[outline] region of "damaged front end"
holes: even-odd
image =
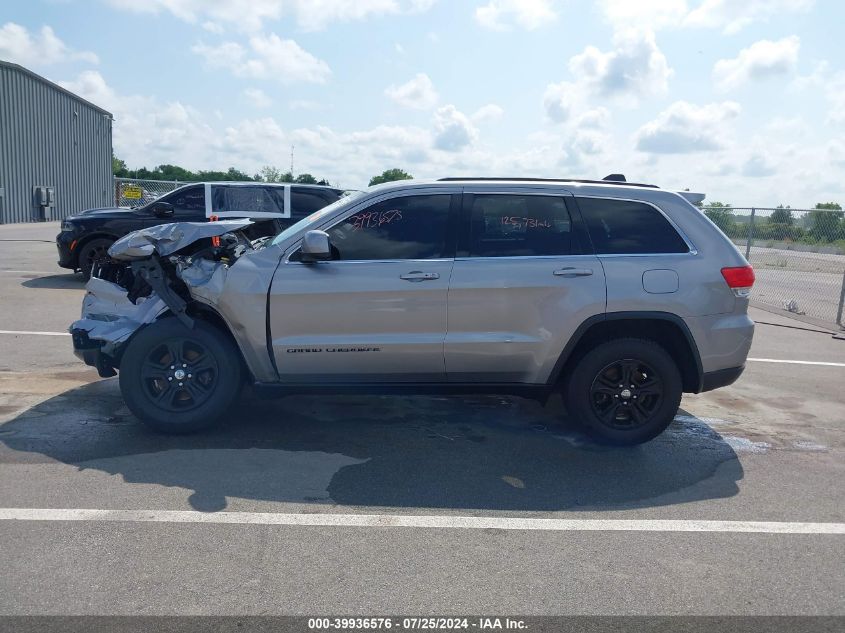
[[[219,222],[199,223],[188,222],[160,225],[133,232],[116,241],[109,250],[110,260],[96,264],[86,288],[81,317],[70,326],[75,354],[88,365],[95,367],[101,377],[115,376],[125,344],[142,327],[169,313],[190,329],[195,324],[190,310],[196,298],[212,304],[222,290],[229,268],[244,254],[262,246],[265,240],[250,242],[239,232],[251,224],[251,220],[231,220]]]

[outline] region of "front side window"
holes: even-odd
[[[355,213],[328,230],[336,260],[372,260],[433,259],[445,256],[451,198],[448,194],[397,197],[380,202]]]
[[[596,254],[643,254],[666,253],[689,253],[687,244],[665,217],[655,208],[645,203],[613,199],[593,198],[577,198],[577,204],[586,223]]]
[[[176,192],[162,199],[164,201],[173,205],[174,209],[174,215],[179,216],[194,216],[205,213],[205,192],[203,186],[192,186]]]
[[[504,194],[473,194],[467,196],[471,216],[469,256],[476,257],[549,256],[572,254],[572,225],[564,198],[555,196]]]
[[[213,206],[213,213],[230,212],[249,214],[264,213],[282,214],[284,209],[284,196],[282,187],[251,186],[234,185],[236,186],[212,186]]]

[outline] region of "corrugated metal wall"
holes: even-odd
[[[0,63],[0,188],[4,192],[0,204],[0,223],[38,221],[32,187],[45,186],[54,187],[54,207],[48,210],[53,219],[60,219],[89,208],[113,205],[112,164],[112,116],[15,64]]]

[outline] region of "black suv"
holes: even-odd
[[[59,256],[58,266],[81,271],[88,280],[93,263],[107,255],[108,248],[119,238],[133,231],[155,225],[176,222],[205,221],[216,215],[218,219],[249,218],[257,222],[250,227],[248,237],[252,239],[276,234],[301,219],[337,200],[344,194],[343,190],[327,186],[244,182],[209,182],[186,185],[144,205],[132,209],[118,208],[91,209],[65,219],[56,240]]]

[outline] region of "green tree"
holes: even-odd
[[[294,182],[294,178],[291,172],[282,172],[282,170],[275,166],[265,165],[254,178],[256,181],[260,181],[272,183],[287,183]]]
[[[843,216],[842,207],[837,203],[816,203],[815,210],[810,212],[810,229],[808,234],[816,240],[829,242],[843,237]]]
[[[125,161],[118,158],[112,154],[112,162],[113,176],[124,177],[128,176],[128,172],[127,167]]]
[[[736,223],[733,216],[730,204],[715,201],[704,205],[703,209],[706,216],[728,236],[732,236],[736,231]]]
[[[791,226],[794,224],[794,220],[790,206],[779,205],[771,215],[769,221],[774,224],[779,224]]]
[[[318,182],[316,178],[312,174],[304,173],[299,175],[295,178],[294,182],[300,184],[317,184]]]
[[[369,186],[395,181],[413,179],[412,175],[399,168],[393,168],[384,171],[381,175],[372,177],[369,182]]]

